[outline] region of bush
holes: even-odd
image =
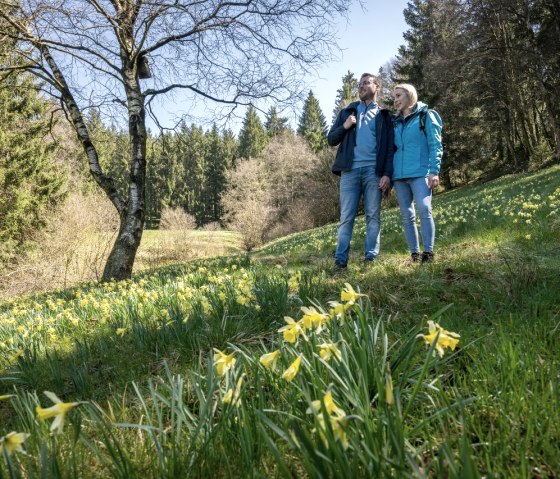
[[[194,217],[181,208],[164,208],[162,211],[159,229],[179,231],[192,230],[196,229],[196,221]]]
[[[80,282],[99,279],[110,251],[119,227],[119,217],[114,207],[105,195],[93,195],[71,194],[61,207],[54,211],[46,220],[45,229],[36,235],[34,249],[26,254],[20,256],[6,268],[6,274],[0,277],[0,296],[7,297],[50,289],[66,287]]]
[[[246,248],[251,249],[275,238],[321,225],[335,220],[338,216],[338,178],[331,173],[332,153],[327,152],[319,157],[312,153],[307,142],[300,137],[288,132],[274,138],[265,150],[263,158],[244,160],[228,176],[228,188],[222,199],[226,213],[225,220],[243,235]]]
[[[222,229],[220,222],[216,221],[215,222],[211,222],[204,225],[201,229],[204,231],[211,231],[209,232],[217,231],[221,231]]]

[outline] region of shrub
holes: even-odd
[[[8,297],[16,295],[70,286],[79,282],[99,279],[119,227],[118,213],[105,195],[93,195],[71,194],[61,207],[55,210],[46,220],[46,228],[35,236],[35,249],[21,256],[8,266],[6,274],[0,278],[0,296]]]
[[[159,229],[181,231],[196,229],[196,221],[194,217],[181,208],[164,208],[162,211]]]

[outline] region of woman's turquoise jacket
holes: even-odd
[[[392,180],[398,180],[410,178],[426,177],[430,174],[439,174],[443,154],[442,135],[442,121],[438,113],[433,110],[429,110],[427,105],[418,101],[412,112],[405,118],[400,115],[395,116],[393,123],[395,130],[394,140],[396,149],[394,155],[394,168]],[[420,116],[422,111],[425,116],[425,128],[421,128]]]

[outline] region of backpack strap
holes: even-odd
[[[419,127],[422,132],[426,135],[426,117],[428,110],[422,110],[419,115]]]

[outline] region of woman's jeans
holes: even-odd
[[[435,224],[433,219],[431,206],[432,192],[428,185],[428,178],[421,177],[393,181],[402,216],[405,238],[409,249],[411,253],[419,253],[419,242],[416,224],[415,210],[413,200],[416,204],[420,219],[423,250],[429,252],[433,251],[435,236]]]
[[[347,264],[354,223],[361,195],[363,194],[366,223],[365,260],[374,260],[379,252],[379,242],[381,226],[380,214],[381,196],[382,192],[379,187],[379,179],[376,174],[374,167],[354,168],[347,172],[342,172],[340,183],[340,224],[338,230],[338,241],[335,256],[337,263]]]

